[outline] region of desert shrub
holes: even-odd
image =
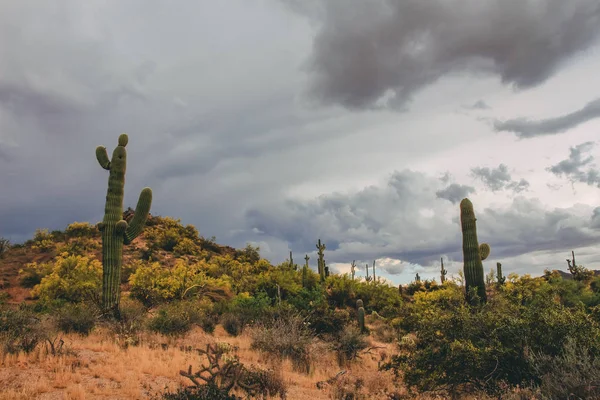
[[[225,313],[221,318],[221,323],[225,331],[230,335],[235,337],[240,335],[242,332],[244,327],[244,323],[238,315],[230,313]]]
[[[557,356],[541,353],[529,353],[528,359],[536,376],[540,379],[538,388],[542,395],[551,399],[561,399],[574,398],[583,399],[600,397],[600,358],[592,356],[587,348],[581,346],[569,337],[565,342],[562,352]]]
[[[89,335],[96,323],[96,319],[95,310],[90,307],[83,304],[67,304],[59,310],[56,316],[56,323],[59,330],[66,333],[70,333],[73,332],[85,336]]]
[[[387,318],[392,318],[398,315],[399,310],[402,308],[403,302],[397,287],[392,286],[379,282],[372,282],[370,283],[360,283],[356,288],[357,292],[355,297],[362,299],[364,303],[365,310],[368,314],[374,311]]]
[[[52,234],[48,233],[48,229],[36,229],[34,234],[32,248],[40,251],[41,252],[48,252],[54,249],[55,245]]]
[[[48,275],[52,272],[53,268],[53,263],[45,263],[39,264],[35,262],[25,264],[25,267],[19,270],[19,275],[20,283],[23,287],[32,288],[40,283],[44,277]]]
[[[63,253],[67,253],[70,255],[79,255],[83,256],[89,253],[97,250],[101,248],[101,246],[99,243],[88,237],[75,237],[70,239],[65,243],[57,247],[58,252]]]
[[[33,288],[31,294],[39,299],[43,302],[51,302],[54,300],[63,300],[69,302],[78,302],[95,298],[99,298],[102,284],[102,264],[96,259],[83,256],[69,255],[64,253],[56,257],[52,267],[52,272],[42,278],[41,282]]]
[[[448,286],[433,292],[420,292],[415,294],[414,301],[402,326],[415,333],[415,345],[411,352],[402,352],[383,367],[403,371],[404,380],[408,385],[422,391],[445,390],[452,392],[477,389],[496,395],[505,383],[510,386],[527,384],[532,381],[538,382],[540,378],[525,355],[527,351],[554,357],[561,353],[564,344],[569,337],[593,355],[600,354],[600,327],[584,310],[565,308],[544,283],[530,282],[525,279],[497,294],[483,306],[471,307],[466,304],[460,291]]]
[[[193,297],[200,298],[210,298],[214,300],[223,300],[231,297],[231,285],[227,280],[213,278],[206,275],[202,263],[190,264],[186,260],[178,259],[174,268],[166,268],[158,263],[140,263],[135,272],[130,275],[129,282],[131,286],[130,295],[147,306],[151,306],[172,300],[180,300]]]
[[[271,300],[266,293],[262,292],[252,296],[246,293],[237,294],[230,303],[226,304],[223,320],[225,322],[224,327],[231,335],[236,336],[243,332],[244,328],[248,325],[258,322],[268,314],[271,304]],[[227,328],[225,324],[229,326]]]
[[[73,222],[67,226],[65,230],[65,234],[67,238],[84,237],[91,237],[95,235],[98,231],[95,226],[87,222]]]
[[[159,307],[156,314],[151,317],[148,322],[148,326],[150,330],[156,332],[169,336],[180,336],[190,331],[193,326],[201,321],[202,317],[202,312],[197,305],[186,301],[176,302],[163,305]]]
[[[199,245],[195,243],[192,239],[187,238],[183,238],[173,247],[173,251],[176,256],[190,255],[195,256],[200,254],[201,249]]]
[[[240,262],[246,262],[251,264],[255,264],[261,259],[260,254],[260,246],[253,246],[252,244],[248,243],[244,249],[237,250],[235,255],[235,259]]]
[[[298,315],[294,315],[286,318],[280,318],[270,322],[269,324],[261,324],[253,328],[251,332],[252,341],[251,348],[267,354],[269,357],[277,359],[288,359],[292,361],[293,369],[300,372],[309,373],[311,368],[311,355],[309,349],[312,340],[312,336],[305,323],[304,319]]]
[[[326,285],[328,288],[328,297],[333,306],[341,308],[354,306],[357,298],[358,286],[362,283],[357,280],[353,280],[347,273],[343,275],[332,275],[327,278]]]
[[[18,309],[0,309],[0,345],[3,352],[12,354],[22,352],[28,353],[34,350],[45,338],[40,317],[23,306]]]
[[[333,349],[336,351],[338,363],[340,367],[346,366],[350,362],[354,360],[359,356],[359,352],[367,348],[369,346],[365,335],[361,333],[360,329],[354,326],[346,326],[342,332],[339,335],[333,345]]]
[[[141,302],[128,298],[122,298],[120,306],[120,313],[119,318],[109,319],[105,321],[109,329],[115,336],[116,341],[122,348],[126,348],[130,346],[136,346],[140,344],[141,340],[140,334],[144,327],[147,320],[147,311]]]

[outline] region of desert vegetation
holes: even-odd
[[[261,257],[259,248],[248,245],[242,250],[216,244],[215,238],[205,239],[193,225],[183,226],[179,220],[150,214],[151,189],[143,189],[136,210],[122,208],[127,138],[122,136],[111,160],[103,147],[96,150],[100,165],[110,171],[105,219],[100,223],[74,222],[61,231],[38,230],[30,240],[18,245],[1,238],[0,244],[0,399],[77,399],[100,398],[123,399],[230,399],[253,398],[310,399],[362,399],[457,398],[555,399],[600,397],[600,278],[576,262],[574,253],[568,263],[569,276],[549,269],[536,276],[510,274],[504,277],[500,262],[486,277],[483,263],[493,250],[493,238],[486,238],[492,245],[478,242],[474,205],[466,198],[459,207],[463,239],[464,268],[459,278],[448,277],[442,261],[439,282],[416,277],[414,282],[394,288],[377,276],[375,262],[367,279],[355,276],[355,262],[349,274],[333,274],[327,263],[327,245],[316,237],[316,273],[307,254],[302,265],[295,264],[292,252],[288,260],[276,266]]]

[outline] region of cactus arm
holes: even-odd
[[[115,228],[115,230],[118,235],[119,235],[123,234],[126,230],[128,226],[127,222],[124,220],[120,220],[116,223]]]
[[[483,243],[479,245],[479,251],[482,262],[483,261],[488,258],[489,254],[490,256],[491,249],[488,243]]]
[[[152,199],[152,191],[149,187],[142,189],[136,208],[133,219],[126,229],[124,237],[124,244],[129,244],[141,233],[144,227],[151,207]]]
[[[98,146],[96,149],[96,157],[101,167],[107,170],[110,170],[110,161],[106,148],[103,146]]]

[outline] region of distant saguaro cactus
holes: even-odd
[[[506,278],[502,273],[502,266],[500,262],[497,262],[497,282],[498,286],[500,286],[504,284],[506,280]]]
[[[310,258],[307,253],[305,256],[305,264],[302,270],[302,284],[303,288],[306,288],[308,285],[309,262],[309,260]]]
[[[476,226],[476,219],[472,202],[466,198],[460,202],[460,214],[463,242],[464,271],[466,292],[468,301],[473,304],[473,300],[470,296],[470,289],[475,287],[479,298],[484,302],[487,300],[482,259],[486,259],[490,252],[490,248],[488,244],[484,243],[480,246],[478,242]]]
[[[354,280],[355,274],[355,270],[356,266],[355,261],[354,259],[351,264],[351,279]]]
[[[140,195],[133,218],[129,223],[123,219],[123,201],[127,154],[125,148],[128,142],[128,137],[125,133],[118,137],[118,145],[114,150],[110,160],[106,149],[103,145],[96,148],[96,157],[101,167],[109,171],[109,176],[104,218],[97,226],[102,235],[102,255],[103,273],[102,296],[102,307],[105,312],[109,312],[118,317],[119,313],[122,258],[123,245],[130,244],[142,231],[145,225],[152,202],[152,190],[147,187],[143,189]]]
[[[443,258],[441,258],[441,272],[440,270],[441,276],[441,283],[443,284],[445,282],[447,273],[447,270],[444,269]]]
[[[326,248],[325,244],[320,242],[322,241],[319,239],[317,245],[316,243],[316,247],[318,251],[318,271],[321,278],[321,281],[324,281],[326,276],[325,265],[324,255],[324,251]]]

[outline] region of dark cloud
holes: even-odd
[[[462,255],[458,205],[453,205],[437,196],[441,183],[438,179],[416,172],[406,170],[392,174],[386,186],[372,186],[351,194],[336,193],[305,201],[293,200],[254,207],[247,212],[246,216],[249,229],[255,229],[262,240],[267,241],[271,238],[279,238],[289,243],[294,252],[312,254],[318,237],[327,244],[327,259],[331,262],[347,263],[353,260],[390,258],[416,264],[427,265],[437,262],[442,254],[457,261]],[[546,210],[539,201],[518,197],[505,209],[479,209],[475,203],[480,241],[487,242],[492,246],[494,258],[511,257],[539,250],[558,250],[581,246],[592,243],[600,238],[600,232],[595,232],[591,229],[589,217],[581,218],[577,210],[563,209]],[[400,273],[398,265],[386,267],[389,273]]]
[[[570,148],[570,152],[569,157],[546,169],[548,171],[559,177],[563,176],[567,178],[572,182],[586,183],[591,186],[596,186],[600,187],[600,170],[594,167],[593,163],[594,159],[593,156],[588,156],[584,158],[584,154],[590,151],[595,146],[595,142],[586,142]],[[589,168],[584,168],[589,166]]]
[[[322,103],[338,104],[351,109],[377,108],[387,98],[385,106],[395,108],[402,107],[415,92],[452,72],[469,71],[500,76],[503,83],[522,89],[533,87],[545,81],[557,71],[565,61],[596,43],[600,35],[600,3],[595,0],[544,0],[529,2],[520,0],[460,1],[433,0],[429,1],[403,1],[381,0],[366,2],[362,0],[281,0],[295,11],[308,16],[317,24],[318,30],[313,45],[313,53],[307,65],[312,81],[310,94]]]
[[[526,180],[522,179],[518,181],[513,181],[511,175],[508,171],[508,167],[504,164],[500,164],[497,168],[481,167],[476,167],[471,169],[472,175],[481,180],[487,188],[493,191],[507,190],[511,190],[516,193],[519,193],[528,189],[530,184]]]
[[[469,196],[470,194],[475,192],[475,188],[471,186],[463,185],[452,183],[447,187],[443,189],[436,192],[436,197],[447,200],[454,204],[458,204],[462,199]]]
[[[557,134],[565,132],[579,125],[596,118],[600,118],[600,98],[588,103],[581,109],[565,115],[557,117],[539,120],[532,120],[524,118],[517,118],[504,121],[495,120],[493,123],[494,130],[498,132],[513,132],[518,138],[530,138],[538,136]]]

